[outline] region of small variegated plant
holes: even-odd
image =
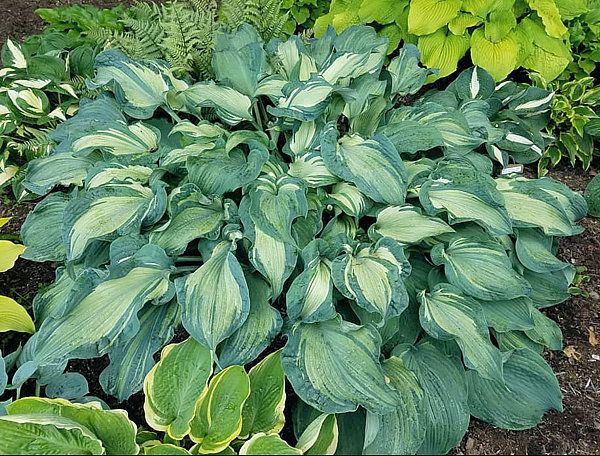
[[[232,366],[254,363],[287,339],[280,360],[294,393],[294,429],[298,438],[321,414],[337,415],[340,451],[356,454],[446,453],[462,440],[471,415],[503,428],[522,429],[536,425],[547,410],[562,408],[559,384],[541,355],[544,348],[561,349],[562,337],[559,327],[539,310],[566,301],[576,270],[556,257],[556,239],[582,232],[575,223],[588,212],[584,198],[554,180],[494,175],[499,165],[536,162],[547,144],[540,131],[545,125],[552,95],[544,90],[508,82],[496,86],[493,77],[477,67],[466,70],[445,90],[420,93],[431,71],[420,66],[418,49],[408,45],[385,66],[388,43],[369,27],[351,27],[338,36],[331,29],[321,39],[261,42],[253,28],[243,25],[237,32],[217,34],[213,65],[215,80],[192,84],[177,79],[163,61],[134,61],[116,50],[99,54],[91,87],[107,90],[105,96],[82,103],[80,111],[50,135],[57,144],[50,156],[30,162],[22,187],[43,198],[22,227],[26,259],[61,263],[56,282],[37,296],[34,303],[37,331],[18,357],[17,381],[34,378],[42,385],[57,381],[70,359],[108,356],[111,362],[99,378],[104,391],[124,400],[141,389],[154,357],[181,326],[224,373]],[[177,438],[187,433],[192,404],[185,395],[156,405],[150,391],[147,407],[153,423]],[[147,393],[158,385],[159,371],[176,348],[169,348],[146,384]],[[333,419],[325,418],[320,425],[330,427]]]

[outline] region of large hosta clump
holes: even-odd
[[[191,85],[175,78],[162,61],[133,61],[113,50],[98,56],[93,87],[106,87],[107,95],[82,105],[80,113],[52,133],[57,144],[51,156],[30,163],[24,187],[44,197],[22,227],[27,259],[62,263],[55,283],[35,298],[36,332],[19,357],[18,381],[34,376],[41,384],[57,382],[70,359],[109,356],[111,362],[99,379],[105,391],[123,400],[139,390],[157,351],[168,342],[179,325],[214,354],[220,368],[254,362],[282,332],[288,339],[281,355],[288,380],[298,396],[295,429],[300,435],[316,411],[338,414],[340,448],[356,453],[445,453],[462,439],[471,415],[508,429],[531,428],[548,409],[561,409],[561,393],[556,379],[541,355],[544,348],[561,349],[560,329],[539,310],[566,301],[575,270],[555,257],[556,238],[581,232],[575,223],[587,213],[584,198],[554,180],[507,176],[494,178],[494,163],[537,161],[545,145],[541,132],[551,96],[545,91],[509,82],[496,86],[492,77],[477,67],[465,71],[444,91],[430,90],[410,106],[405,103],[421,90],[430,70],[420,67],[417,49],[409,45],[385,66],[387,43],[366,26],[308,41],[296,37],[263,45],[249,26],[232,33],[218,36],[213,64],[216,80]]]

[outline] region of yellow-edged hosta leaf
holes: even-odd
[[[239,451],[239,455],[303,455],[302,451],[291,446],[276,434],[258,433],[243,444]]]
[[[0,296],[0,332],[12,331],[23,332],[32,334],[35,333],[35,326],[32,319],[24,308],[12,299],[5,296]]]

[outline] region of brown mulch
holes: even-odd
[[[560,240],[560,257],[578,266],[585,266],[589,282],[583,285],[585,295],[575,297],[566,303],[548,310],[548,315],[560,324],[564,334],[565,352],[547,353],[547,359],[556,373],[564,395],[564,413],[549,413],[539,426],[530,430],[518,432],[505,431],[474,419],[464,440],[453,452],[459,454],[600,454],[600,345],[594,345],[600,338],[600,220],[586,218],[582,223],[586,230],[581,236]],[[32,13],[36,8],[56,6],[76,2],[69,0],[0,0],[0,11],[4,19],[0,23],[0,43],[9,37],[21,38],[40,29],[41,21]],[[0,294],[7,294],[16,298],[26,305],[30,304],[38,289],[50,283],[55,275],[51,264],[38,264],[20,260],[14,270],[0,276]],[[13,221],[2,231],[16,234],[31,206],[25,205],[18,206],[0,194],[0,217],[13,216]],[[567,183],[573,190],[582,191],[592,176],[578,169],[563,167],[551,172],[550,176]],[[129,4],[133,1],[99,0],[83,0],[78,3],[91,3],[101,6],[110,7],[120,3]],[[137,405],[131,402],[122,405],[138,416],[144,412],[129,407],[141,408],[139,399]],[[89,370],[89,365],[80,366],[90,378],[96,377],[103,366],[93,372]],[[6,343],[15,344],[4,334],[0,339],[0,350]]]

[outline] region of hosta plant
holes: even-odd
[[[183,342],[165,347],[160,361],[148,375],[145,381],[145,418],[153,430],[164,434],[162,441],[157,433],[139,428],[131,421],[126,411],[105,409],[100,401],[73,403],[67,400],[35,397],[22,398],[6,405],[6,415],[0,417],[0,453],[7,454],[104,454],[110,455],[163,454],[216,454],[269,455],[334,454],[337,447],[339,430],[335,414],[321,414],[311,422],[293,447],[278,435],[285,423],[284,410],[286,401],[284,372],[279,351],[272,353],[247,372],[242,366],[234,365],[216,372],[211,351],[191,338]],[[5,371],[0,365],[0,376]]]
[[[440,68],[439,76],[446,76],[456,71],[459,60],[469,52],[472,62],[490,72],[497,81],[504,79],[515,69],[521,67],[540,73],[548,80],[556,79],[572,60],[567,31],[564,21],[578,17],[588,11],[588,0],[517,0],[333,0],[329,13],[316,21],[315,28],[317,34],[323,33],[328,25],[333,25],[339,32],[354,24],[374,24],[379,29],[379,33],[390,38],[389,53],[393,52],[403,42],[416,43],[422,53],[423,61],[429,68]]]
[[[330,5],[330,0],[284,0],[281,6],[283,12],[287,13],[288,17],[283,29],[283,31],[289,35],[292,35],[299,31],[310,29],[314,26],[315,20],[324,15],[328,12]]]
[[[494,162],[534,162],[546,144],[541,132],[552,95],[543,90],[508,82],[496,86],[492,77],[480,68],[467,69],[445,91],[430,91],[412,105],[403,104],[421,89],[431,71],[420,66],[418,49],[408,45],[385,67],[388,42],[369,27],[351,27],[338,36],[331,30],[321,39],[262,42],[252,27],[244,26],[232,34],[218,33],[213,61],[214,80],[189,84],[176,78],[162,61],[134,61],[117,51],[104,52],[96,60],[96,77],[89,84],[110,93],[82,105],[79,113],[52,132],[57,145],[50,156],[30,162],[23,187],[44,198],[28,217],[22,231],[27,259],[61,263],[56,282],[34,299],[37,331],[18,357],[17,379],[35,378],[41,386],[61,376],[70,359],[108,356],[111,362],[99,378],[105,391],[123,400],[139,390],[156,354],[179,326],[209,352],[220,369],[252,363],[287,339],[280,358],[287,378],[296,395],[294,428],[299,437],[310,423],[309,417],[336,413],[341,451],[351,453],[445,453],[462,439],[471,415],[508,429],[533,427],[547,409],[562,409],[559,384],[540,352],[562,347],[561,330],[540,310],[567,300],[575,270],[555,256],[557,238],[582,232],[575,223],[587,213],[585,199],[554,180],[506,176],[494,178]]]

